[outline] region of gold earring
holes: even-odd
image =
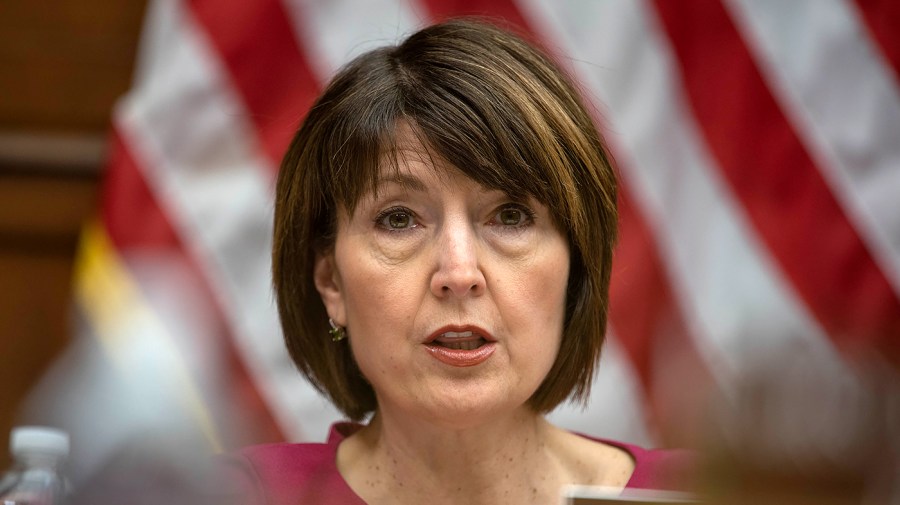
[[[332,339],[332,341],[337,342],[342,340],[346,338],[346,332],[344,328],[335,324],[333,320],[330,317],[328,321],[331,328],[329,329],[329,333]]]

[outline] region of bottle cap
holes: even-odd
[[[22,426],[12,429],[10,437],[10,449],[14,457],[24,453],[32,453],[36,452],[64,457],[68,456],[70,447],[68,434],[61,430],[54,428],[38,426]]]

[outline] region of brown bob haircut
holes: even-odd
[[[284,157],[277,182],[274,220],[273,273],[277,303],[288,351],[301,372],[347,416],[357,421],[377,408],[376,394],[356,366],[348,340],[333,343],[329,336],[328,316],[315,286],[313,272],[317,255],[329,253],[334,246],[338,208],[352,214],[362,196],[377,189],[377,178],[389,153],[396,153],[398,123],[409,124],[432,156],[437,156],[486,188],[502,190],[515,199],[530,196],[547,206],[557,225],[567,236],[571,255],[562,343],[554,365],[529,402],[536,412],[549,412],[565,399],[586,400],[605,335],[611,262],[617,227],[616,180],[609,154],[574,86],[547,56],[521,38],[482,20],[456,19],[422,29],[395,46],[383,47],[359,56],[340,70],[308,113]]]

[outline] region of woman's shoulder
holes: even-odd
[[[279,443],[250,446],[219,457],[220,478],[242,498],[241,503],[255,504],[338,503],[355,503],[357,498],[348,487],[336,467],[335,454],[337,444],[347,435],[340,433],[341,426],[335,425],[326,443]]]
[[[249,446],[223,456],[224,460],[231,461],[236,464],[249,466],[259,475],[268,479],[299,476],[326,471],[334,465],[333,458],[334,452],[327,443],[274,443]]]
[[[612,440],[587,437],[627,452],[634,462],[634,470],[625,488],[636,488],[681,491],[692,491],[697,463],[697,458],[695,453],[689,450],[681,449],[646,449],[637,445]]]

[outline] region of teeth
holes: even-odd
[[[470,337],[473,335],[472,331],[456,332],[448,331],[441,336],[444,338],[461,338]]]
[[[465,331],[459,332],[449,331],[442,334],[435,339],[435,343],[447,348],[457,350],[474,350],[484,345],[485,340],[471,331]]]
[[[480,340],[476,340],[457,342],[443,342],[442,345],[450,349],[459,350],[472,350],[476,349],[482,345],[482,341]]]

